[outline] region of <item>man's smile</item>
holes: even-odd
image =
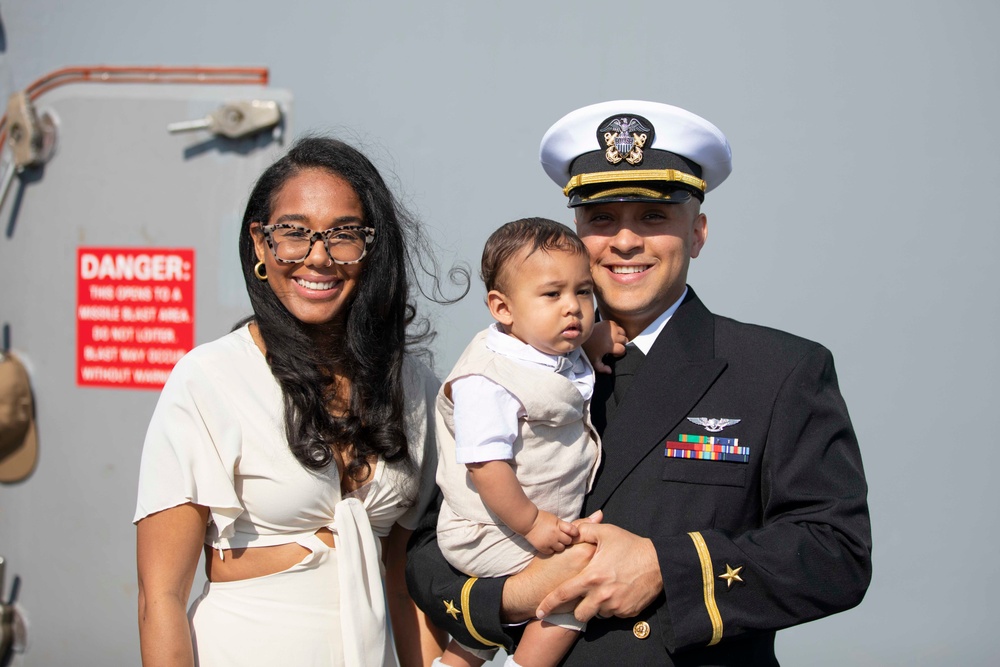
[[[630,274],[641,273],[651,268],[651,265],[629,265],[625,266],[621,265],[616,265],[608,267],[614,274]]]

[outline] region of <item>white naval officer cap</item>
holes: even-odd
[[[572,111],[552,125],[540,141],[540,160],[548,176],[563,189],[570,207],[615,201],[651,201],[665,203],[682,203],[694,196],[703,201],[705,193],[720,185],[732,171],[731,150],[725,135],[712,123],[681,108],[662,103],[632,100],[620,100],[595,104]]]

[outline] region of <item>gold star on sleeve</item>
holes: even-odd
[[[455,607],[453,600],[443,600],[444,604],[446,608],[446,613],[452,616],[453,619],[457,620],[461,612]]]
[[[719,575],[719,578],[727,581],[727,589],[733,585],[734,581],[743,582],[742,578],[739,576],[739,572],[743,569],[743,565],[733,569],[727,562],[726,567],[726,573]]]

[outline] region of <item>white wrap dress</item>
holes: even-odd
[[[397,664],[388,629],[379,538],[387,535],[394,524],[413,529],[433,498],[436,461],[433,426],[433,404],[439,383],[424,365],[409,357],[405,363],[406,416],[412,466],[379,460],[369,483],[342,499],[339,473],[334,465],[320,472],[306,470],[290,453],[285,435],[281,389],[245,326],[216,341],[195,348],[178,362],[165,386],[151,420],[142,455],[135,519],[188,502],[209,507],[210,521],[204,542],[217,550],[298,543],[311,551],[302,561],[285,571],[244,581],[208,583],[189,613],[197,661],[207,667],[226,664],[366,667]],[[324,526],[335,532],[335,549],[331,549],[314,534]]]

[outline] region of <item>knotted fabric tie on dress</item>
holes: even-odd
[[[380,550],[362,502],[356,498],[346,498],[335,505],[334,525],[340,583],[340,607],[345,663],[348,667],[382,666],[385,660],[386,626],[386,607],[380,561]]]

